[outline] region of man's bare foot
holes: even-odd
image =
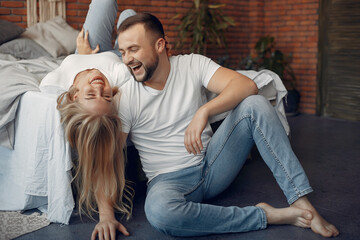
[[[300,227],[306,228],[310,228],[311,224],[311,221],[313,218],[311,211],[306,210],[295,207],[279,208],[275,208],[270,205],[266,203],[260,203],[256,205],[264,210],[267,218],[268,224],[289,224]]]
[[[335,237],[339,235],[339,232],[337,228],[333,225],[329,223],[323,218],[320,215],[312,205],[306,197],[302,197],[292,204],[291,206],[311,211],[313,215],[313,219],[311,220],[311,224],[310,226],[313,232],[314,232],[323,236],[324,237]]]

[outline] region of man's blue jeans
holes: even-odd
[[[154,178],[148,185],[148,191],[145,204],[145,213],[152,226],[165,233],[177,236],[197,236],[218,233],[243,232],[266,228],[267,224],[265,212],[259,207],[251,206],[242,208],[238,207],[226,207],[203,204],[202,201],[218,195],[228,187],[235,178],[244,164],[248,154],[255,143],[263,159],[269,167],[282,190],[289,204],[312,191],[302,167],[292,150],[287,136],[272,106],[264,97],[258,95],[245,98],[226,118],[217,130],[209,143],[205,157],[199,165],[191,167],[175,172],[160,175]],[[93,49],[100,43],[100,51],[111,51],[121,56],[116,47],[114,49],[111,43],[111,37],[117,13],[117,5],[115,0],[93,0],[90,7],[84,26],[84,30],[89,30],[89,40]],[[121,13],[132,15],[131,11]]]
[[[227,188],[239,173],[254,143],[255,143],[263,159],[272,172],[277,182],[283,191],[289,204],[312,191],[303,169],[292,150],[287,136],[272,106],[263,96],[257,95],[248,97],[241,102],[226,118],[217,130],[209,143],[205,157],[200,165],[188,168],[172,173],[162,174],[154,178],[148,185],[148,191],[145,204],[145,213],[150,223],[159,230],[168,234],[178,236],[196,236],[217,233],[244,232],[266,228],[267,224],[266,215],[260,207],[251,206],[242,208],[238,207],[224,207],[200,203],[204,200],[216,196]]]

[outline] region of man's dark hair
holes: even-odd
[[[144,27],[146,31],[149,31],[153,33],[156,38],[164,38],[165,36],[162,24],[161,23],[155,16],[149,13],[137,13],[137,14],[127,18],[127,19],[122,22],[118,30],[118,34],[125,31],[131,27],[137,24],[143,24]]]

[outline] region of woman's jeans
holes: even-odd
[[[288,138],[274,109],[264,97],[257,95],[244,99],[226,118],[217,130],[209,143],[205,157],[199,165],[191,167],[175,172],[160,175],[154,178],[148,185],[148,191],[145,204],[145,213],[152,226],[165,233],[177,236],[197,236],[215,233],[243,232],[266,228],[267,220],[264,212],[261,208],[252,206],[242,208],[238,207],[224,207],[200,203],[204,200],[216,196],[227,188],[235,178],[241,169],[254,143],[255,143],[262,157],[272,172],[287,199],[289,204],[312,191],[303,169],[291,148]],[[93,0],[90,6],[88,14],[83,28],[89,31],[89,40],[93,49],[100,43],[100,51],[112,51],[120,56],[117,47],[113,48],[111,38],[117,12],[117,4],[115,0]],[[133,15],[134,11],[128,10],[121,14],[118,23],[122,20],[124,15]]]
[[[100,52],[104,52],[108,51],[112,52],[116,54],[121,58],[121,54],[118,49],[117,36],[114,46],[112,40],[115,22],[118,8],[116,0],[92,0],[86,18],[85,22],[83,26],[84,30],[89,32],[89,42],[92,49],[94,49],[99,44],[100,48]],[[128,9],[121,12],[117,24],[117,28],[119,27],[120,23],[128,17],[137,14],[133,9]],[[78,52],[76,49],[76,53]]]
[[[242,208],[238,207],[224,207],[200,203],[204,200],[215,196],[225,190],[233,181],[246,161],[248,154],[255,143],[263,159],[272,172],[277,182],[283,191],[289,204],[312,191],[303,169],[292,150],[287,136],[272,106],[262,95],[248,96],[228,115],[213,136],[208,146],[206,154],[201,164],[175,172],[162,174],[154,178],[148,185],[148,191],[145,203],[145,213],[150,223],[159,230],[168,234],[178,236],[197,236],[217,233],[244,232],[266,228],[267,224],[266,215],[260,207],[251,206]]]

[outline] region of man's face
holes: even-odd
[[[103,114],[107,113],[111,110],[112,104],[112,97],[113,99],[112,89],[107,79],[99,70],[95,69],[89,69],[79,73],[76,77],[73,84],[78,90],[74,96],[74,100],[76,100],[86,108],[92,112],[96,114]]]
[[[122,59],[124,63],[128,66],[129,70],[134,77],[136,81],[145,82],[151,79],[154,73],[158,66],[159,58],[155,50],[155,45],[154,40],[150,33],[146,32],[142,24],[136,24],[125,31],[120,33],[118,37],[119,49],[122,55]]]

